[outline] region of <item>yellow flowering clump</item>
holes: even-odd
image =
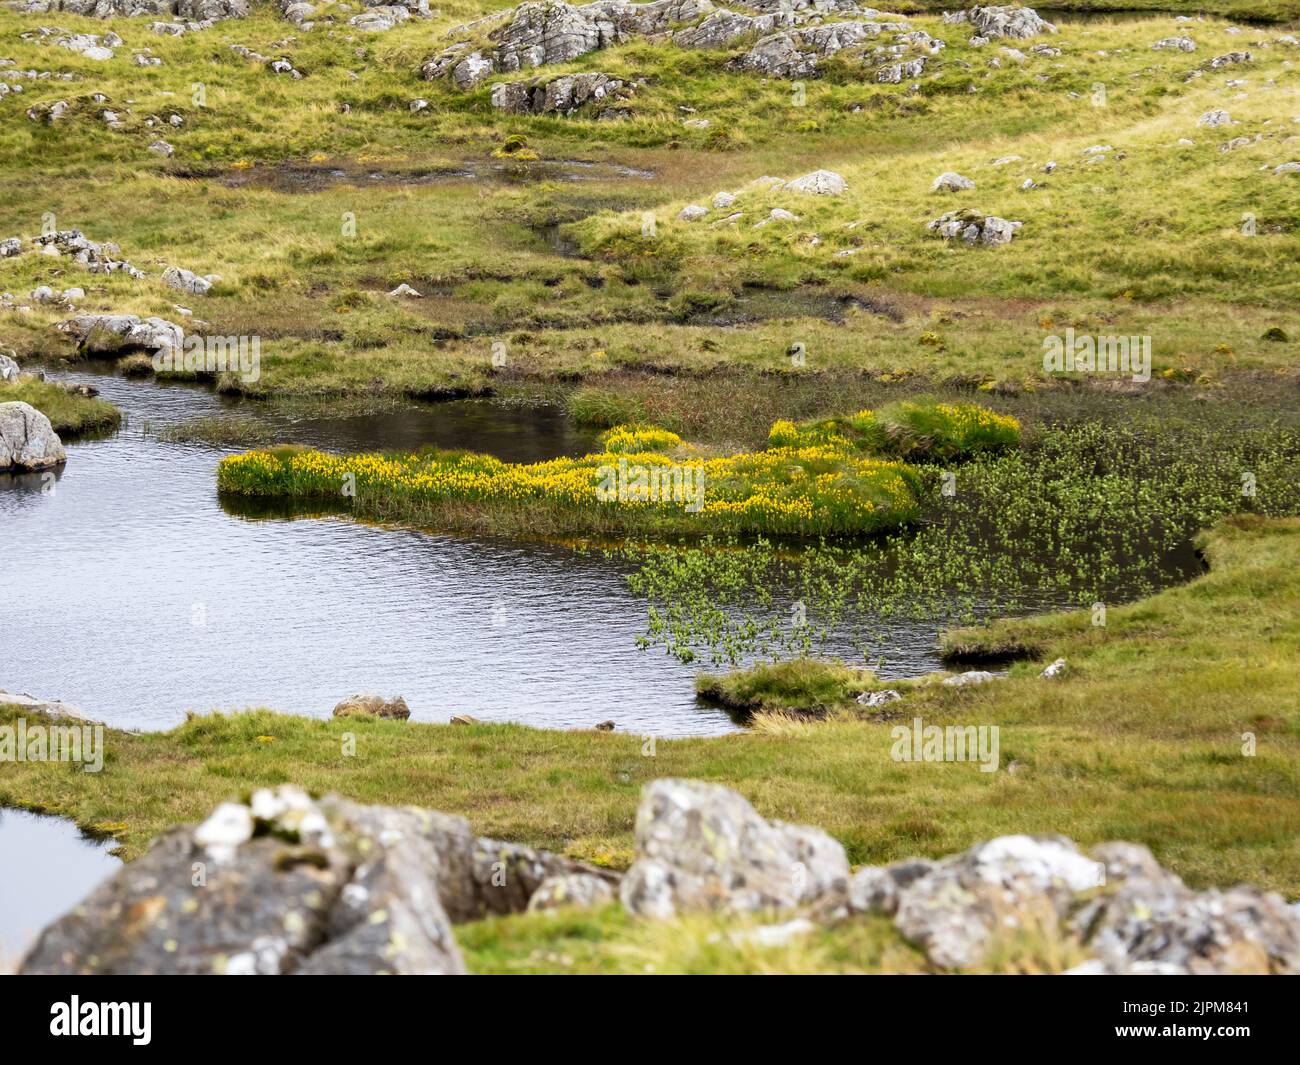
[[[481,516],[456,505],[485,505],[504,516],[529,506],[528,528],[554,534],[604,531],[691,533],[733,532],[784,535],[859,535],[901,525],[917,516],[919,483],[916,473],[902,463],[863,455],[841,438],[704,460],[676,461],[664,452],[682,444],[676,434],[651,427],[622,428],[606,433],[601,453],[528,464],[510,464],[486,455],[458,452],[393,455],[338,455],[306,450],[255,451],[225,458],[218,467],[218,488],[230,494],[344,502],[361,512],[466,528]],[[545,527],[534,518],[538,504],[551,515]]]
[[[682,440],[680,436],[667,430],[651,426],[617,426],[603,433],[600,440],[606,452],[623,454],[630,453],[670,451],[682,445]]]

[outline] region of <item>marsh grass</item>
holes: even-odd
[[[31,376],[22,376],[17,381],[0,382],[0,402],[26,402],[48,417],[54,430],[60,437],[73,438],[82,435],[112,430],[120,424],[121,414],[110,402],[99,398],[80,395],[51,382],[43,381]]]

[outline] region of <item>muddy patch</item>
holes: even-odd
[[[651,181],[655,176],[653,171],[610,162],[568,159],[531,161],[503,159],[467,160],[429,167],[369,168],[346,165],[289,162],[240,168],[180,169],[173,171],[174,177],[193,180],[214,180],[229,188],[252,188],[294,193],[319,192],[338,185],[404,187],[462,183],[488,183],[502,185],[523,185],[547,182],[577,183],[590,182]]]

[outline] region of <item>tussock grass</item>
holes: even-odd
[[[122,415],[110,402],[99,398],[80,395],[52,383],[29,376],[22,376],[16,381],[0,382],[0,402],[25,401],[48,417],[55,432],[62,437],[70,438],[89,433],[114,429],[119,423]]]

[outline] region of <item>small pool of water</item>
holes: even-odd
[[[0,807],[0,973],[13,969],[44,927],[72,908],[122,863],[109,853],[109,845],[86,837],[69,821]]]

